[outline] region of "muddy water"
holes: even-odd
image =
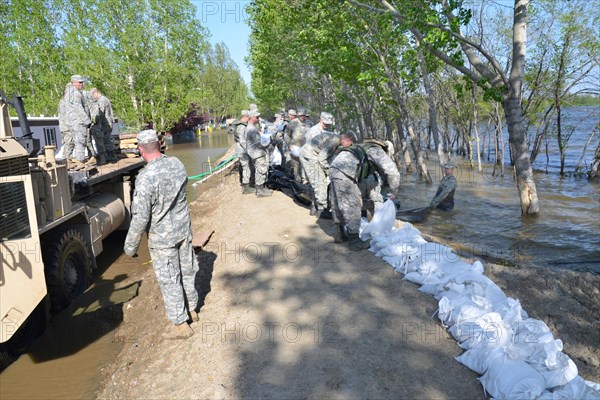
[[[536,174],[536,182],[540,205],[540,214],[536,217],[522,218],[516,185],[510,173],[503,177],[492,176],[492,166],[486,166],[482,173],[476,173],[468,167],[461,165],[459,160],[455,173],[459,184],[455,195],[455,209],[449,213],[434,209],[423,222],[413,224],[424,233],[441,237],[464,246],[465,250],[475,255],[484,255],[528,266],[565,268],[600,273],[600,185],[576,178],[561,178],[552,174]],[[404,175],[400,193],[403,210],[426,206],[434,195],[442,173],[437,166],[431,164],[430,169],[434,174],[434,184],[428,185],[421,183],[415,174]]]
[[[47,330],[34,344],[30,350],[0,374],[0,399],[72,399],[93,398],[94,392],[104,377],[101,369],[119,354],[127,334],[123,329],[123,304],[136,295],[140,282],[125,284],[121,283],[140,267],[136,261],[123,255],[122,250],[125,232],[115,232],[104,242],[104,251],[97,260],[98,266],[94,283],[72,306],[53,317]],[[233,137],[222,130],[209,135],[205,134],[191,143],[171,144],[166,154],[178,156],[184,163],[189,175],[196,175],[208,171],[214,163],[233,144]],[[188,195],[192,200],[196,191],[188,185]],[[139,259],[149,259],[148,255],[140,254]],[[141,249],[148,248],[142,244]]]

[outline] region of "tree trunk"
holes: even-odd
[[[433,91],[429,77],[429,73],[424,55],[423,54],[418,39],[417,40],[417,55],[421,71],[424,89],[427,96],[428,102],[429,132],[433,138],[436,151],[441,165],[445,164],[448,160],[443,151],[439,137],[439,130],[437,124],[437,117],[434,97],[433,95]],[[428,148],[429,146],[429,140],[428,142]]]
[[[526,133],[524,127],[524,123],[522,110],[519,98],[513,95],[516,92],[508,88],[508,96],[504,99],[502,104],[504,109],[509,135],[509,141],[513,157],[517,184],[521,206],[522,215],[536,214],[539,213],[539,206],[537,192],[527,146],[525,141]]]

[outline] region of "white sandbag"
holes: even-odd
[[[451,326],[458,322],[470,321],[491,311],[489,308],[480,306],[474,303],[470,298],[463,296],[458,296],[454,298],[443,297],[439,302],[438,318],[447,326]]]
[[[372,219],[360,232],[360,238],[364,240],[370,239],[377,234],[391,231],[395,224],[396,220],[396,207],[392,200],[388,199],[381,206],[376,209]]]
[[[270,160],[270,164],[273,165],[281,165],[282,161],[282,157],[281,153],[277,147],[275,147],[272,152]]]
[[[548,389],[566,385],[578,375],[578,369],[574,362],[564,353],[557,353],[558,364],[552,368],[544,368],[538,365],[531,365],[546,379],[546,388]]]
[[[484,375],[479,379],[483,386],[485,391],[492,395],[494,399],[536,399],[545,389],[545,380],[543,376],[533,368],[523,361],[512,360],[505,355],[500,357],[496,357],[492,359]]]
[[[500,301],[496,300],[494,301],[493,310],[501,315],[502,319],[507,326],[516,327],[525,320],[527,320],[528,316],[525,310],[523,310],[520,303],[518,299],[514,299],[509,297],[506,297],[502,291],[502,295],[504,295],[505,299]],[[498,290],[500,290],[497,286]]]
[[[499,314],[492,312],[483,315],[471,321],[459,322],[448,329],[456,340],[460,343],[460,347],[467,350],[473,348],[487,346],[505,347],[511,338],[511,334],[509,330],[503,322]]]
[[[544,391],[537,400],[570,400],[574,399],[583,400],[600,400],[600,388],[596,389],[594,388],[593,384],[589,385],[587,383],[582,377],[578,376],[565,385],[552,389]]]
[[[483,375],[487,370],[492,360],[497,357],[504,357],[505,355],[503,347],[493,346],[483,346],[470,349],[461,355],[454,358],[465,366],[478,374]]]

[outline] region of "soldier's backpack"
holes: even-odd
[[[354,144],[348,147],[341,147],[340,151],[350,151],[359,162],[357,166],[355,177],[357,183],[361,182],[374,172],[375,172],[375,168],[370,161],[364,148],[361,146]]]

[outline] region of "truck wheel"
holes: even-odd
[[[46,245],[44,251],[44,261],[46,272],[46,278],[52,313],[58,312],[68,307],[74,299],[83,293],[87,287],[91,275],[92,263],[91,254],[88,245],[82,235],[77,231],[73,229],[69,229],[58,233],[59,240],[46,241]]]
[[[26,352],[31,344],[43,333],[49,320],[49,302],[46,296],[29,316],[25,322],[7,342],[0,344],[0,372],[6,368],[22,354]]]

